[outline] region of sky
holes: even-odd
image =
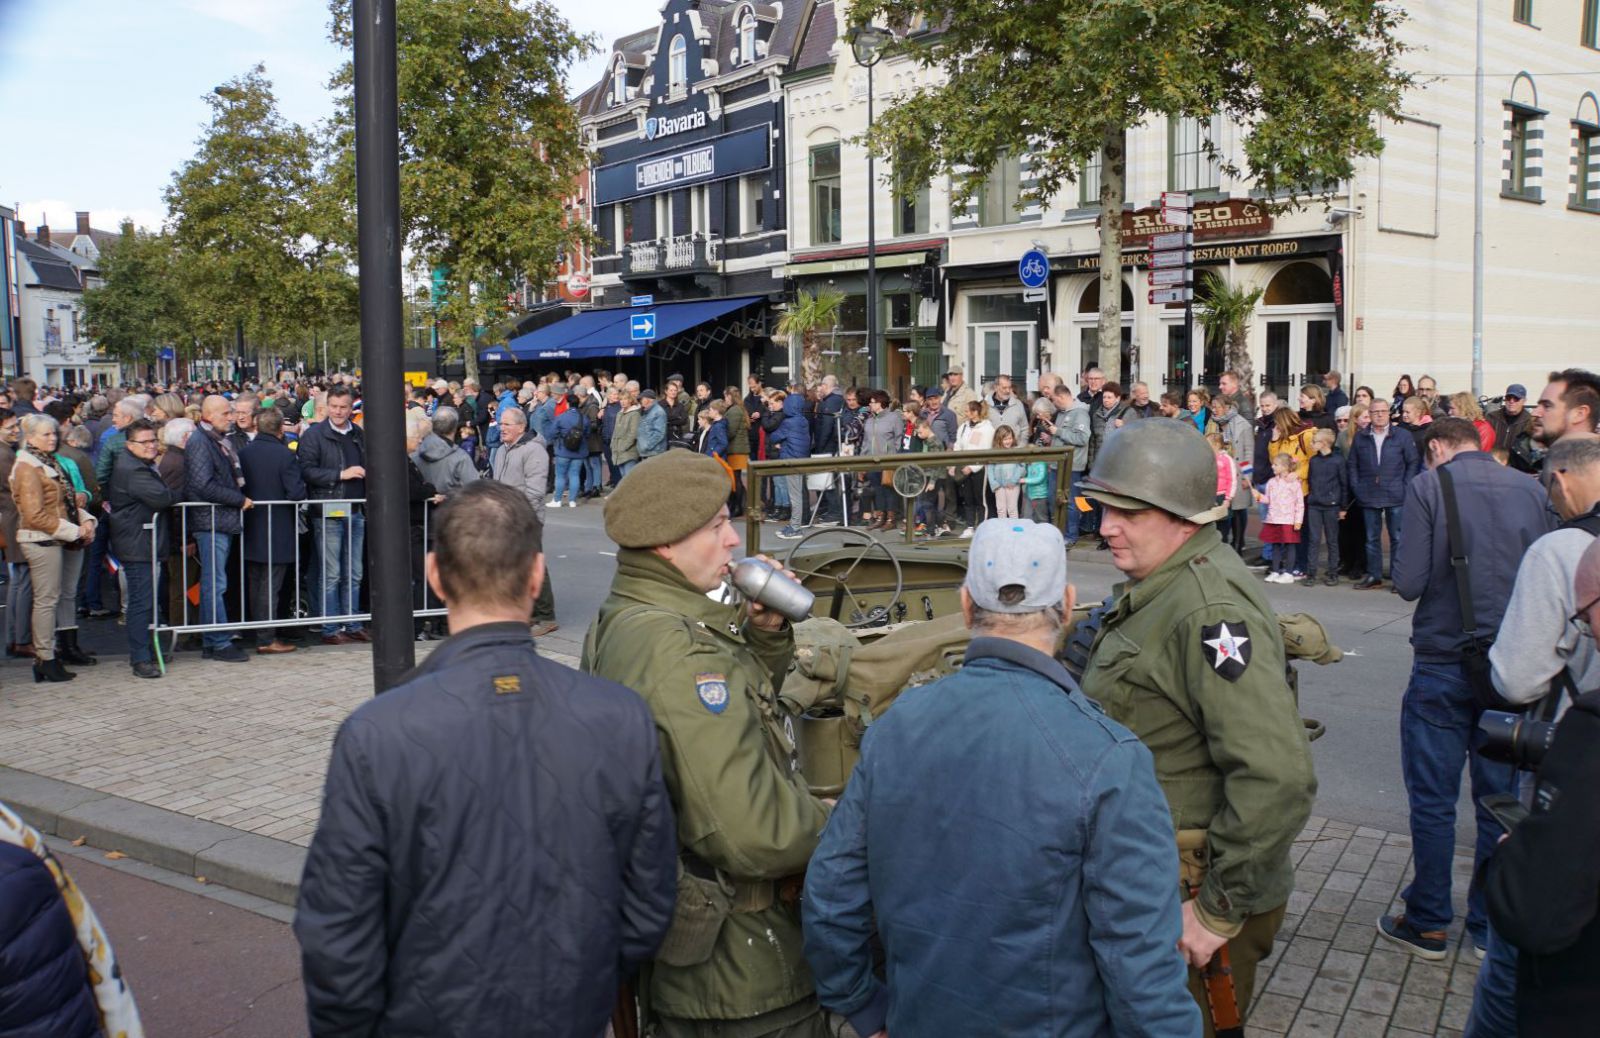
[[[77,211],[89,211],[94,227],[113,231],[125,217],[154,230],[166,216],[161,194],[177,169],[192,156],[209,111],[203,99],[215,86],[263,62],[285,117],[309,127],[332,114],[326,83],[343,57],[327,36],[328,0],[0,0],[0,205],[14,207],[30,229],[43,222],[71,233]],[[552,0],[578,31],[599,36],[601,52],[576,65],[568,90],[574,95],[601,79],[611,41],[656,22],[662,0]]]

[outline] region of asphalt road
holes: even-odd
[[[290,909],[233,891],[199,885],[196,880],[128,859],[108,860],[101,851],[70,846],[52,839],[50,844],[98,914],[140,1010],[145,1032],[153,1038],[298,1038],[308,1034],[299,965],[299,950],[288,924]]]
[[[1399,709],[1411,662],[1408,640],[1411,606],[1386,591],[1357,592],[1347,583],[1338,588],[1265,585],[1266,592],[1280,612],[1308,612],[1320,618],[1337,644],[1347,651],[1346,660],[1328,667],[1300,664],[1302,712],[1327,724],[1327,734],[1314,745],[1320,787],[1316,811],[1319,815],[1400,832],[1407,831],[1407,811],[1399,761]],[[578,641],[605,597],[614,569],[616,547],[603,534],[600,503],[592,501],[577,508],[548,509],[545,536],[547,563],[554,587],[562,637]],[[1120,578],[1106,553],[1094,551],[1087,540],[1070,558],[1069,572],[1082,602],[1102,598]],[[83,640],[116,666],[127,653],[123,628],[113,621],[85,621]],[[790,545],[771,536],[777,525],[767,524],[762,547],[776,553]],[[1457,835],[1463,845],[1471,844],[1470,824]],[[1457,817],[1469,818],[1465,796]]]

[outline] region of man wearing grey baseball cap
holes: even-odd
[[[906,692],[870,728],[858,763],[810,861],[802,904],[806,953],[823,1007],[846,1017],[859,1034],[1044,1034],[1085,1038],[1108,1034],[1201,1035],[1202,1024],[1176,948],[1181,931],[1173,825],[1147,748],[1088,700],[1053,654],[1074,601],[1059,533],[1052,526],[1013,519],[990,519],[976,528],[961,597],[971,641],[959,672]],[[870,942],[875,930],[881,938],[887,966],[879,981]]]

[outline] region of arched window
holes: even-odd
[[[756,58],[756,20],[752,11],[747,7],[741,14],[738,26],[738,45],[741,64],[751,64]]]
[[[1079,314],[1097,314],[1100,306],[1100,282],[1098,276],[1091,281],[1080,297],[1078,308]],[[1129,314],[1134,310],[1133,294],[1125,280],[1122,285],[1121,300],[1121,309],[1124,314]]]
[[[1330,304],[1334,302],[1331,278],[1327,272],[1310,262],[1296,262],[1290,264],[1277,273],[1267,287],[1263,300],[1263,306],[1280,306]]]
[[[669,86],[673,88],[681,88],[685,86],[687,81],[687,65],[686,42],[682,34],[673,38],[669,50]]]
[[[612,105],[624,104],[627,99],[627,73],[624,64],[619,60],[614,69],[612,79]]]

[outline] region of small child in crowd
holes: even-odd
[[[1231,501],[1238,489],[1240,477],[1240,471],[1237,463],[1225,449],[1220,431],[1215,429],[1205,434],[1205,439],[1214,451],[1216,465],[1217,481],[1214,503],[1218,505]],[[1229,535],[1231,522],[1229,516],[1217,521],[1218,531],[1226,541]]]
[[[987,480],[994,493],[997,517],[1014,519],[1020,517],[1018,509],[1022,482],[1025,475],[1026,465],[1019,463],[987,464],[986,471]],[[994,433],[992,450],[1011,450],[1016,448],[1016,434],[1009,425],[1001,425]]]
[[[1026,495],[1030,510],[1030,516],[1035,522],[1046,523],[1051,522],[1050,505],[1048,500],[1049,466],[1046,462],[1033,462],[1028,464],[1022,484],[1026,489]]]
[[[1267,514],[1261,533],[1262,544],[1283,545],[1298,545],[1305,512],[1305,501],[1294,458],[1289,453],[1279,453],[1272,459],[1273,476],[1256,496],[1257,501],[1267,505]],[[1273,553],[1272,570],[1265,578],[1266,583],[1294,583],[1290,572],[1294,551],[1278,550]]]
[[[1329,586],[1337,586],[1340,561],[1339,538],[1339,522],[1344,519],[1349,506],[1350,492],[1345,458],[1336,448],[1336,435],[1332,430],[1320,429],[1314,433],[1313,442],[1316,452],[1309,460],[1308,477],[1309,489],[1306,501],[1307,571],[1303,586],[1315,585],[1319,541],[1326,543],[1327,562],[1325,583]]]

